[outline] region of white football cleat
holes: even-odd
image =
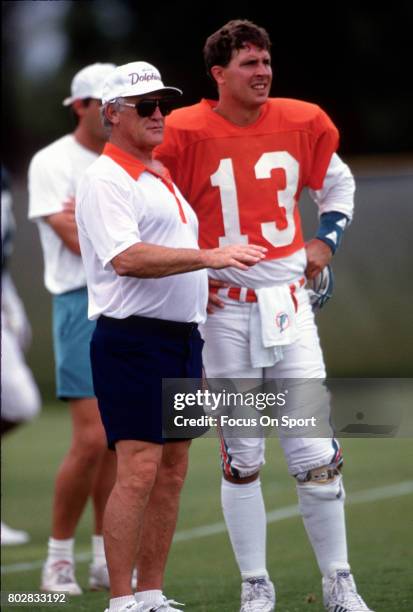
[[[46,563],[43,568],[41,586],[41,590],[47,592],[62,592],[71,595],[81,595],[82,591],[76,580],[74,573],[74,566],[72,562],[64,560],[60,560],[52,563]]]
[[[141,602],[131,601],[131,602],[122,607],[119,612],[142,612],[144,611],[144,607],[143,602]],[[109,612],[109,609],[106,609],[105,612]]]
[[[171,604],[180,606],[184,606],[185,604],[180,603],[172,599],[167,599],[163,594],[155,601],[147,602],[138,598],[140,598],[140,593],[135,593],[135,597],[139,604],[143,604],[142,612],[183,612],[177,608],[171,606]]]
[[[107,590],[110,588],[110,584],[108,570],[106,563],[99,564],[93,563],[89,566],[89,586],[90,590],[95,591]]]
[[[274,586],[268,577],[256,577],[254,578],[248,578],[242,582],[241,603],[240,612],[273,612],[275,608],[276,599]]]
[[[0,537],[2,546],[8,546],[19,545],[27,543],[31,539],[28,533],[22,530],[16,530],[11,528],[7,525],[1,521],[1,533]]]
[[[357,592],[356,586],[352,575],[348,569],[341,570],[337,569],[327,578],[322,578],[323,597],[324,605],[328,612],[375,612],[370,610],[361,597]]]
[[[95,591],[110,590],[110,582],[107,564],[105,563],[100,564],[92,563],[89,567],[89,586],[90,590]],[[135,567],[132,575],[131,586],[134,591],[137,589],[137,571]]]

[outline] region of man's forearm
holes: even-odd
[[[121,276],[129,276],[141,278],[156,278],[208,268],[220,269],[226,267],[235,267],[244,270],[264,259],[267,249],[256,245],[231,245],[219,248],[202,250],[186,248],[174,248],[146,243],[136,243],[112,259],[111,262],[117,274]]]
[[[118,255],[112,260],[112,264],[116,272],[121,276],[131,276],[141,278],[157,278],[201,269],[207,267],[207,260],[206,251],[201,251],[197,249],[181,248],[171,248],[153,244],[143,243],[138,243]]]
[[[68,249],[75,254],[80,256],[80,248],[76,223],[75,224],[74,212],[65,210],[64,211],[44,217],[44,219],[52,228],[60,238]]]

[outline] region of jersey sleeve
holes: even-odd
[[[344,214],[350,222],[353,216],[354,203],[355,181],[349,166],[342,161],[338,155],[334,153],[331,160],[325,176],[322,189],[315,191],[309,189],[309,194],[316,203],[319,208],[319,215],[331,212],[338,212]]]
[[[314,136],[312,156],[312,162],[308,182],[308,186],[314,190],[322,189],[325,176],[331,160],[332,156],[337,149],[339,141],[339,134],[337,129],[331,120],[325,112],[320,109],[314,120],[313,132]]]
[[[40,155],[36,155],[32,160],[29,169],[28,181],[29,199],[29,219],[34,219],[63,211],[64,203],[68,197],[74,196],[71,177],[70,176],[71,172],[69,159],[66,163],[53,164],[51,160],[47,161]]]

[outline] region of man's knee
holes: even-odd
[[[101,456],[107,448],[107,442],[105,433],[99,412],[97,406],[97,401],[93,398],[84,398],[86,399],[73,400],[71,402],[73,427],[72,443],[74,451],[86,459],[92,461]]]
[[[117,480],[117,484],[124,489],[126,489],[130,492],[139,495],[144,495],[151,491],[155,483],[158,474],[159,464],[155,461],[150,460],[142,462],[132,461],[129,464],[129,470],[127,466],[118,470]]]
[[[259,478],[260,472],[258,471],[250,475],[243,477],[238,473],[240,472],[235,471],[235,474],[227,473],[224,470],[223,475],[223,479],[234,484],[244,485],[253,482]]]
[[[72,443],[72,452],[81,460],[87,463],[94,463],[99,460],[100,460],[107,448],[107,443],[104,431],[100,428],[89,427],[84,431],[80,431],[78,430],[74,432]]]
[[[329,484],[336,480],[340,477],[342,466],[342,464],[334,464],[334,463],[311,469],[305,472],[301,472],[295,475],[295,477],[298,483],[301,484],[309,483],[317,485],[322,485]]]
[[[321,501],[335,501],[339,500],[344,503],[345,497],[345,491],[342,480],[341,469],[341,465],[330,464],[301,473],[296,475],[297,489],[299,495],[301,510],[307,499],[310,504]]]
[[[229,445],[221,438],[221,466],[224,479],[236,483],[247,484],[258,478],[260,470],[265,463],[264,452],[264,445],[260,439],[249,440],[248,443]]]
[[[169,489],[180,491],[182,489],[186,476],[188,468],[188,454],[190,442],[183,443],[175,443],[167,444],[164,446],[162,458],[159,471],[159,477]]]
[[[159,477],[159,483],[161,483],[165,491],[172,493],[179,493],[182,489],[185,479],[187,471],[186,469],[167,468],[161,467]]]
[[[140,441],[120,441],[116,444],[117,466],[117,485],[134,493],[144,495],[151,491],[157,478],[162,456],[162,446]]]
[[[156,482],[157,469],[154,465],[150,467],[146,465],[140,474],[135,473],[119,476],[118,483],[121,487],[139,495],[149,493]]]

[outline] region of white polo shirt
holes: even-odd
[[[39,230],[44,260],[44,280],[46,288],[53,294],[60,294],[86,286],[86,279],[81,257],[69,250],[59,236],[42,217],[61,212],[64,208],[64,201],[75,196],[77,184],[88,166],[97,159],[98,154],[84,147],[77,142],[72,133],[64,136],[38,152],[32,159],[29,169],[29,218],[37,222]]]
[[[169,247],[198,249],[198,222],[195,214],[180,192],[169,179],[150,170],[135,158],[109,142],[100,157],[89,167],[80,183],[76,197],[76,213],[81,251],[86,274],[89,300],[88,318],[95,319],[102,315],[119,319],[134,315],[175,321],[200,323],[205,321],[208,295],[207,270],[201,270],[154,279],[118,276],[111,263],[114,257],[136,243],[143,242]]]

